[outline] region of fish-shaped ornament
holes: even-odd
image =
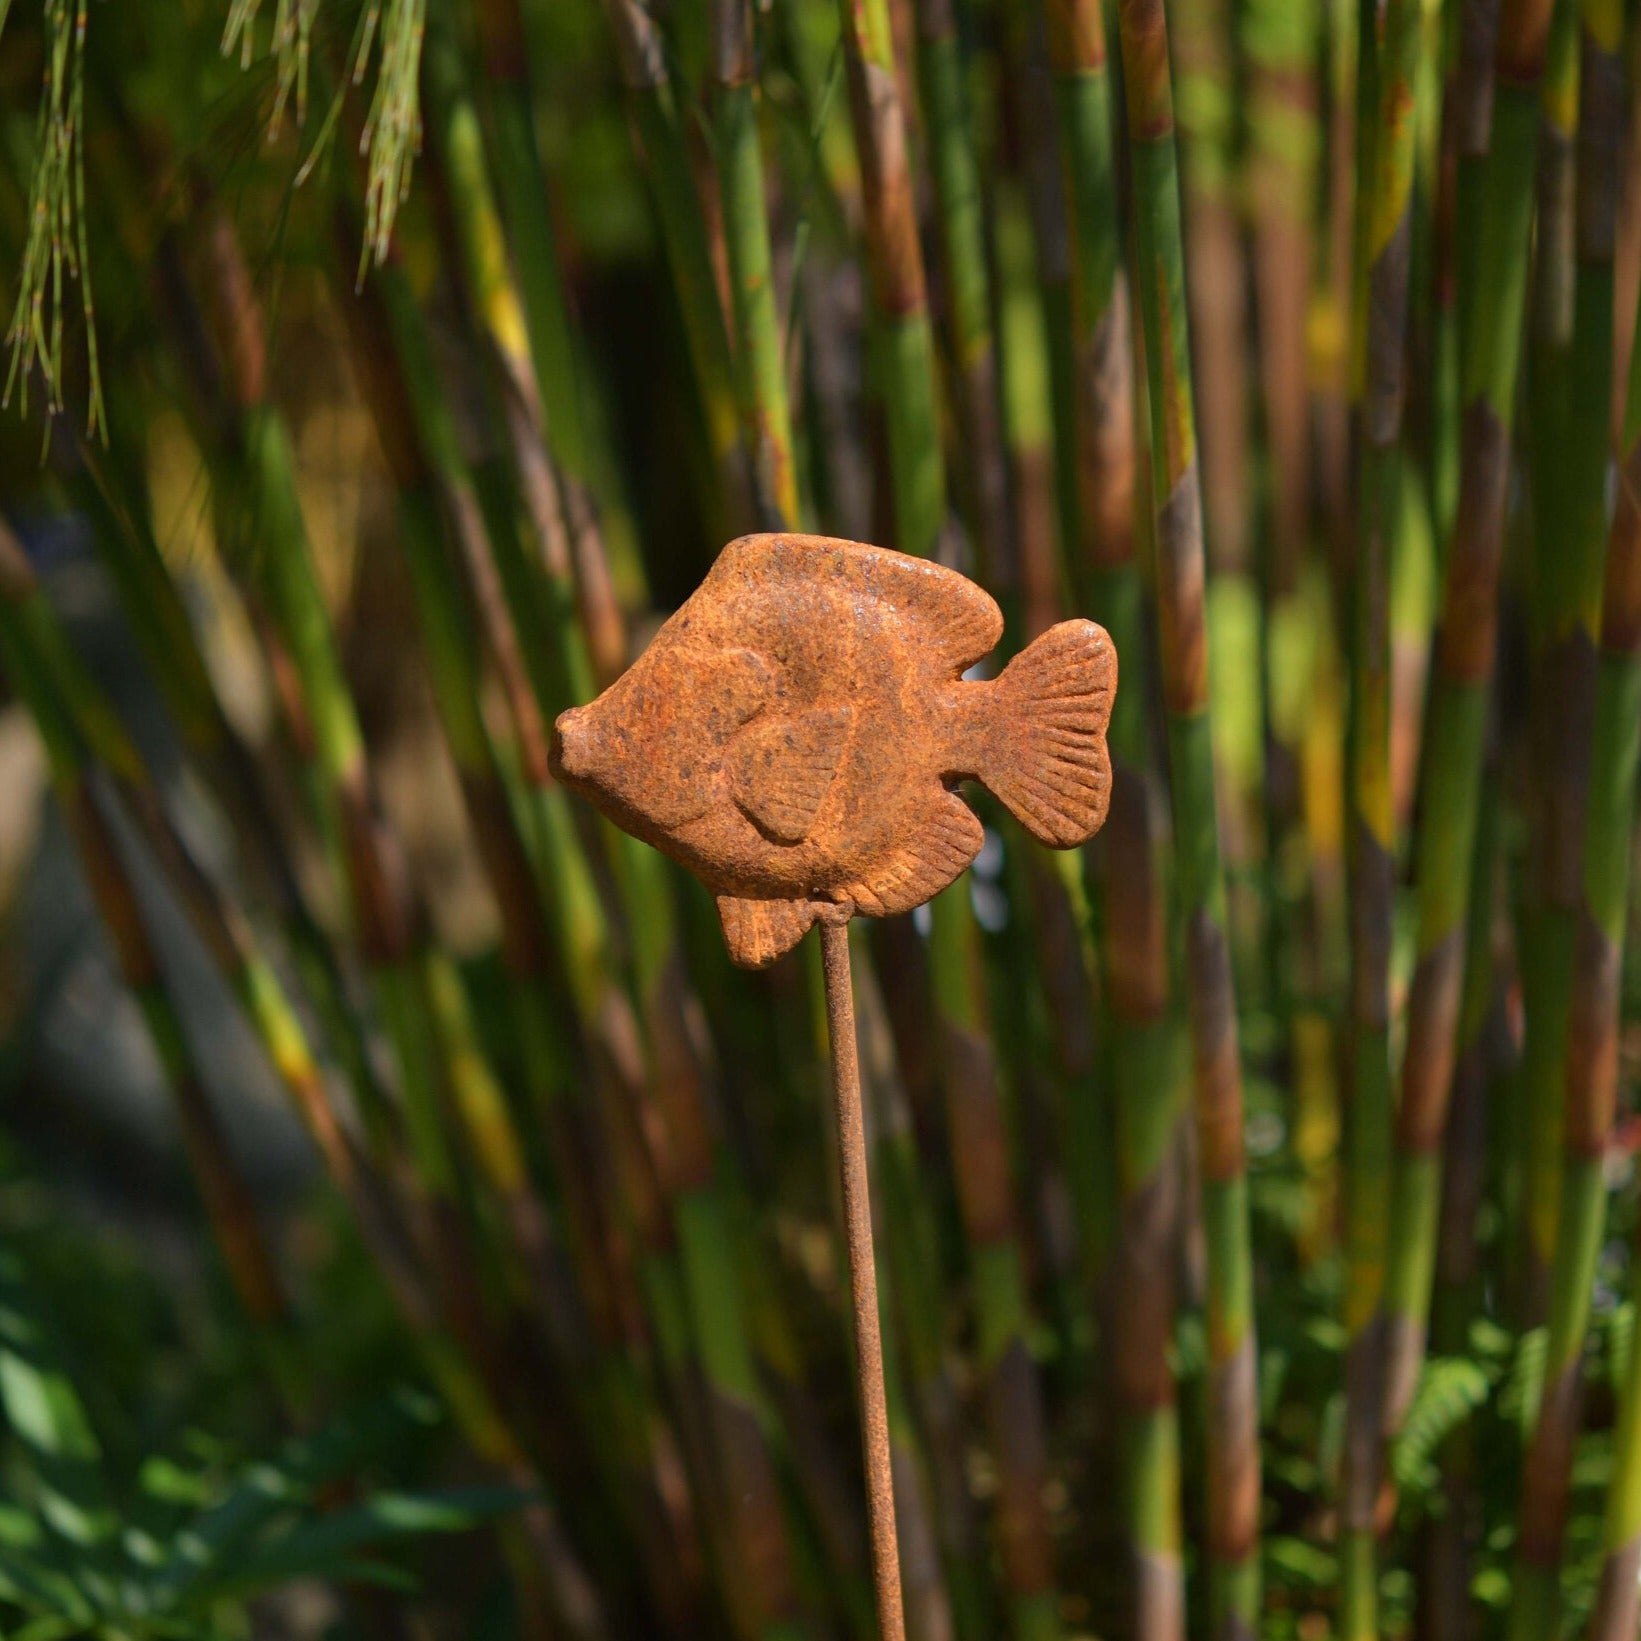
[[[993,679],[969,681],[963,675],[998,644],[1004,623],[996,602],[973,582],[943,566],[876,546],[780,532],[743,537],[727,545],[696,592],[666,622],[634,665],[590,705],[565,711],[556,722],[551,758],[554,773],[620,825],[689,868],[715,893],[731,958],[742,967],[764,967],[791,948],[816,921],[902,913],[934,897],[971,863],[983,843],[982,824],[955,788],[964,777],[980,781],[1043,843],[1066,849],[1086,841],[1104,821],[1111,783],[1105,734],[1117,681],[1117,658],[1107,632],[1090,620],[1063,621],[1038,637]]]

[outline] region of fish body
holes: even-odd
[[[918,906],[955,880],[984,841],[981,823],[954,788],[966,776],[982,781],[1045,843],[1065,848],[1084,842],[1103,822],[1111,784],[1104,734],[1116,685],[1116,656],[1105,631],[1090,621],[1066,621],[1039,637],[994,680],[966,681],[961,675],[995,647],[1004,626],[998,606],[980,587],[938,564],[864,544],[784,533],[742,537],[726,547],[699,588],[663,626],[636,663],[592,704],[560,715],[551,748],[554,772],[623,827],[687,866],[715,893],[733,960],[753,968],[774,961],[821,916],[888,915]]]

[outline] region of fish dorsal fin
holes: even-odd
[[[724,548],[709,579],[722,579],[726,591],[771,574],[816,586],[836,578],[888,605],[918,628],[919,654],[939,674],[956,677],[995,648],[1003,632],[1003,617],[994,599],[967,578],[935,562],[876,546],[825,537],[782,532],[741,537]]]
[[[756,899],[718,895],[717,905],[730,957],[737,966],[756,969],[766,967],[795,946],[815,921],[818,909],[814,902],[806,900]]]
[[[993,650],[1003,634],[1003,616],[994,599],[971,580],[937,563],[885,549],[869,549],[853,554],[853,568],[862,581],[917,625],[921,646],[935,671],[956,677]]]
[[[843,891],[860,912],[875,916],[888,916],[911,910],[947,887],[973,861],[984,841],[984,830],[977,816],[957,793],[940,787],[927,805],[918,807],[906,817],[904,838],[887,858]]]
[[[817,810],[836,776],[852,715],[849,707],[818,707],[798,713],[767,713],[748,726],[731,744],[725,759],[737,805],[766,836],[779,843],[796,844],[809,834]]]

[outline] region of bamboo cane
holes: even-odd
[[[1177,1228],[1177,1178],[1170,1166],[1182,1108],[1157,1090],[1182,1091],[1181,1031],[1171,995],[1162,858],[1164,803],[1153,772],[1143,694],[1132,690],[1115,706],[1109,732],[1113,759],[1112,806],[1106,829],[1089,849],[1090,877],[1103,927],[1101,952],[1110,1025],[1108,1072],[1115,1094],[1119,1200],[1113,1291],[1117,1327],[1114,1387],[1123,1422],[1124,1488],[1136,1636],[1163,1641],[1183,1633],[1185,1598],[1180,1550],[1178,1420],[1169,1351],[1173,1325],[1172,1239]],[[1130,666],[1147,654],[1143,593],[1135,552],[1134,351],[1117,215],[1113,120],[1103,9],[1097,4],[1048,5],[1050,62],[1055,76],[1073,275],[1072,317],[1078,365],[1074,428],[1062,432],[1076,450],[1076,539],[1067,543],[1071,581],[1089,608],[1098,611]]]
[[[1054,75],[1073,278],[1072,318],[1076,339],[1077,392],[1074,424],[1064,435],[1075,451],[1078,480],[1075,546],[1068,541],[1072,583],[1089,599],[1107,598],[1118,619],[1128,623],[1134,601],[1124,588],[1099,585],[1104,570],[1132,573],[1134,485],[1133,349],[1117,207],[1112,102],[1103,9],[1089,0],[1052,0],[1046,7],[1050,64]],[[1112,634],[1132,654],[1140,623],[1132,621],[1133,633]],[[1106,602],[1091,603],[1105,615]]]
[[[1245,321],[1247,299],[1240,178],[1242,141],[1235,84],[1230,0],[1175,0],[1171,31],[1173,70],[1180,88],[1177,137],[1184,229],[1194,252],[1185,273],[1190,327],[1202,367],[1193,390],[1204,411],[1198,436],[1206,533],[1218,571],[1237,575],[1250,573],[1251,501],[1249,368]]]
[[[164,815],[141,757],[60,641],[26,574],[8,583],[28,595],[19,607],[35,641],[23,649],[40,651],[42,687],[59,691],[91,747],[110,760],[140,827],[251,1020],[353,1212],[356,1222],[423,1354],[427,1365],[478,1453],[516,1479],[526,1467],[484,1385],[436,1319],[419,1259],[401,1222],[401,1205],[328,1111],[303,1044],[297,1019],[284,1002],[271,969],[248,947],[236,914],[194,864]],[[604,1633],[599,1600],[545,1503],[527,1512],[528,1529],[543,1549],[546,1581],[539,1594],[573,1617],[572,1632],[590,1641]],[[142,956],[140,914],[123,881],[117,855],[97,854],[110,907],[130,921],[131,957]],[[189,1099],[185,1129],[197,1167],[211,1167],[213,1118],[196,1093]],[[160,1041],[168,1065],[187,1057],[187,1040],[164,998],[147,998],[144,1009],[161,1027]],[[96,851],[115,847],[104,821],[89,808],[76,830]],[[232,1208],[236,1192],[217,1183],[205,1193],[223,1212]],[[66,719],[59,725],[64,746],[75,731]]]
[[[1575,233],[1575,211],[1588,222],[1593,179],[1588,161],[1599,161],[1616,185],[1613,156],[1597,156],[1588,142],[1586,90],[1611,102],[1612,87],[1584,88],[1580,68],[1580,6],[1556,9],[1543,90],[1533,301],[1528,356],[1533,523],[1532,628],[1534,657],[1533,744],[1536,765],[1546,773],[1529,800],[1529,878],[1525,887],[1523,980],[1526,1024],[1521,1123],[1524,1199],[1516,1320],[1525,1329],[1544,1321],[1555,1240],[1560,1177],[1561,1088],[1582,832],[1582,793],[1587,782],[1598,618],[1607,441],[1587,395],[1610,392],[1612,342],[1610,269],[1598,279],[1605,284],[1605,323],[1585,235]],[[1583,308],[1582,334],[1575,338],[1575,286]],[[1587,382],[1575,370],[1596,372]],[[1601,140],[1616,145],[1616,130]]]
[[[1637,769],[1641,757],[1641,349],[1632,353],[1619,465],[1618,503],[1609,533],[1604,579],[1593,760],[1587,805],[1574,1011],[1568,1033],[1565,1210],[1569,1256],[1590,1257],[1599,1241],[1602,1155],[1616,1097],[1620,984]],[[1641,1352],[1632,1352],[1629,1373],[1621,1388],[1619,1418],[1602,1541],[1604,1560],[1588,1633],[1592,1641],[1615,1641],[1635,1633],[1641,1599]],[[1566,1368],[1549,1376],[1570,1355],[1575,1376],[1578,1361],[1571,1295],[1553,1313],[1560,1353],[1546,1360],[1546,1408],[1553,1393],[1565,1395]]]
[[[757,505],[770,527],[797,527],[798,492],[769,234],[763,164],[758,127],[751,0],[713,0],[714,135],[720,196],[722,201],[744,440],[752,454]]]
[[[1026,1641],[1059,1634],[1052,1549],[1043,1498],[1046,1458],[1041,1395],[1023,1331],[1028,1311],[993,1055],[984,1034],[985,982],[979,965],[978,930],[962,887],[932,902],[931,958],[942,1072],[960,1209],[975,1268],[987,1410],[1000,1474],[998,1531],[1016,1636]],[[945,486],[924,280],[889,12],[882,0],[839,5],[855,139],[863,174],[866,242],[884,400],[896,547],[931,557],[945,520]]]
[[[547,180],[536,141],[523,16],[517,0],[484,0],[475,7],[490,115],[489,148],[502,215],[507,225],[529,337],[531,362],[541,404],[541,418],[560,475],[583,626],[598,676],[606,682],[621,670],[627,660],[627,636],[603,516],[611,498],[600,490],[593,420],[589,415],[572,307],[553,229]]]
[[[1439,1152],[1449,1094],[1463,971],[1463,937],[1476,818],[1487,692],[1494,657],[1497,590],[1533,196],[1533,164],[1550,0],[1510,0],[1501,13],[1496,53],[1498,83],[1480,219],[1488,276],[1474,287],[1475,309],[1465,351],[1465,400],[1460,499],[1447,559],[1423,768],[1428,781],[1414,848],[1419,897],[1418,959],[1408,1003],[1408,1038],[1401,1075],[1386,1302],[1390,1331],[1385,1397],[1386,1430],[1400,1429],[1423,1357],[1436,1222]]]
[[[712,451],[724,481],[724,504],[734,513],[741,511],[745,479],[737,470],[740,460],[737,403],[723,312],[718,300],[706,226],[681,135],[665,45],[649,0],[605,0],[604,8],[613,33],[635,141],[648,178],[658,224],[678,300]]]
[[[1202,508],[1196,447],[1167,19],[1160,0],[1122,0],[1118,14],[1137,205],[1137,274],[1144,325],[1150,403],[1160,640],[1180,892],[1185,920],[1186,990],[1190,1005],[1208,1259],[1209,1420],[1208,1539],[1213,1634],[1229,1638],[1254,1634],[1259,1606],[1258,1518],[1260,1490],[1257,1379],[1242,1121],[1241,1071],[1216,810],[1208,708]]]
[[[1400,471],[1416,129],[1411,115],[1423,24],[1419,5],[1393,0],[1384,15],[1375,64],[1369,167],[1360,184],[1366,322],[1358,339],[1361,412],[1359,490],[1361,514],[1356,553],[1351,747],[1351,1094],[1348,1162],[1346,1430],[1341,1489],[1341,1633],[1352,1641],[1378,1635],[1376,1554],[1380,1477],[1380,1437],[1386,1323],[1382,1307],[1387,1224],[1385,1193],[1390,1174],[1393,1088],[1390,1036],[1390,976],[1396,843],[1390,760],[1391,676],[1390,569],[1402,503]]]
[[[1510,1635],[1517,1641],[1534,1641],[1556,1633],[1562,1553],[1573,1457],[1582,1414],[1582,1360],[1606,1209],[1605,1149],[1614,1114],[1615,1082],[1604,1064],[1601,1015],[1612,948],[1602,934],[1613,924],[1611,874],[1623,875],[1631,811],[1627,787],[1617,800],[1610,782],[1632,773],[1634,725],[1623,720],[1603,676],[1613,669],[1608,659],[1595,668],[1596,700],[1587,748],[1589,804],[1580,819],[1590,868],[1583,872],[1577,858],[1562,870],[1582,872],[1582,903],[1571,920],[1562,1086],[1540,1096],[1561,1109],[1560,1180],[1551,1259],[1545,1377],[1524,1467]],[[1583,415],[1568,417],[1568,430],[1601,451],[1613,345],[1613,266],[1623,101],[1621,7],[1597,2],[1582,7],[1578,158],[1578,274],[1574,348]],[[1602,536],[1604,462],[1569,443],[1565,493],[1575,536],[1562,553],[1584,555]],[[1604,658],[1624,647],[1622,504],[1608,543],[1601,644]],[[1575,667],[1590,639],[1591,604],[1568,587],[1572,631],[1554,633]],[[1563,736],[1577,732],[1564,721]]]
[[[1502,804],[1497,731],[1491,733],[1476,851],[1466,943],[1466,973],[1449,1133],[1444,1150],[1441,1213],[1432,1308],[1432,1347],[1442,1355],[1462,1355],[1481,1296],[1481,1252],[1477,1244],[1477,1222],[1486,1183],[1489,1113],[1499,1075],[1507,1069],[1507,1026],[1503,1003],[1510,981],[1509,959],[1494,950]],[[1425,1524],[1421,1579],[1421,1607],[1433,1641],[1462,1641],[1471,1633],[1469,1592],[1480,1501],[1477,1494],[1478,1442],[1475,1429],[1466,1426],[1450,1434],[1438,1456],[1443,1514]]]
[[[676,1271],[657,1275],[662,1284],[681,1283],[689,1320],[688,1339],[706,1368],[717,1460],[742,1570],[732,1589],[746,1625],[773,1636],[791,1622],[796,1596],[761,1391],[741,1305],[722,1263],[734,1254],[696,1067],[674,1031],[670,1057],[660,1044],[655,1065],[671,1074],[650,1080],[659,1110],[614,1109],[649,1100],[637,1021],[616,974],[611,934],[561,790],[546,780],[544,759],[531,770],[542,845],[537,882],[559,909],[561,947],[576,954],[568,968],[578,1008],[604,1074],[606,1119],[627,1123],[644,1140],[625,1176],[631,1184],[643,1174],[669,1197],[666,1213],[639,1215],[648,1232],[645,1261],[676,1262]],[[592,692],[592,671],[562,576],[528,563],[513,523],[512,489],[505,476],[492,474],[481,496],[485,527],[463,538],[468,571],[475,582],[492,658],[505,658],[514,680],[507,691],[523,741],[544,752],[543,719]],[[500,361],[520,300],[507,270],[486,254],[501,232],[462,108],[465,93],[453,86],[444,139],[453,172],[476,186],[449,190],[479,321]],[[635,967],[651,1030],[669,1032],[662,1001],[678,976],[671,964],[670,887],[659,880],[643,846],[623,837],[618,857],[623,891],[634,907]],[[529,361],[514,359],[506,374],[502,405],[530,411]],[[436,448],[451,453],[447,431],[436,436]],[[540,447],[514,440],[515,455]]]
[[[1240,25],[1248,62],[1248,195],[1253,231],[1253,279],[1259,341],[1259,374],[1271,467],[1267,582],[1278,602],[1291,594],[1304,559],[1310,525],[1310,437],[1305,325],[1313,275],[1314,245],[1312,229],[1319,153],[1317,62],[1322,9],[1308,0],[1250,5]]]
[[[863,5],[839,4],[854,134],[863,178],[866,248],[874,307],[875,347],[880,357],[896,547],[918,556],[933,556],[945,519],[946,478],[934,391],[934,361],[909,161],[907,124],[901,100],[887,0],[867,0]]]
[[[133,879],[97,793],[97,782],[69,704],[61,696],[60,671],[39,653],[40,623],[51,620],[20,544],[0,522],[0,662],[29,709],[45,746],[53,785],[99,913],[111,939],[120,972],[138,1005],[174,1102],[180,1131],[214,1236],[240,1304],[274,1351],[282,1395],[296,1393],[278,1336],[289,1322],[289,1306],[257,1206],[208,1094],[206,1081],[159,961]]]
[[[1075,185],[1056,125],[1057,97],[1044,9],[1026,0],[1016,0],[1005,12],[1004,71],[1017,106],[1022,151],[1019,162],[1031,229],[1037,292],[1041,311],[1052,439],[1052,483],[1057,529],[1062,551],[1068,555],[1082,537],[1085,512],[1079,500],[1081,455],[1078,440],[1078,352],[1075,341],[1069,191]],[[1083,127],[1097,137],[1097,127]],[[1061,573],[1075,569],[1069,561]]]
[[[948,320],[964,460],[957,490],[973,523],[979,564],[1007,607],[1016,581],[993,314],[994,305],[984,189],[966,80],[968,65],[952,0],[916,0],[918,85],[937,208],[938,241],[948,286]]]

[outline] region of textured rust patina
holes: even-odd
[[[953,882],[984,841],[981,823],[954,788],[964,776],[983,782],[1039,841],[1062,848],[1082,844],[1104,820],[1111,781],[1104,734],[1116,685],[1116,655],[1104,630],[1087,619],[1063,622],[1043,634],[991,681],[966,681],[962,675],[993,648],[1003,632],[999,607],[981,588],[937,564],[859,543],[788,533],[743,537],[727,546],[700,588],[669,620],[637,663],[590,706],[565,712],[557,722],[552,755],[554,771],[620,825],[686,865],[716,894],[731,957],[742,966],[762,967],[793,946],[817,920],[910,911]]]

